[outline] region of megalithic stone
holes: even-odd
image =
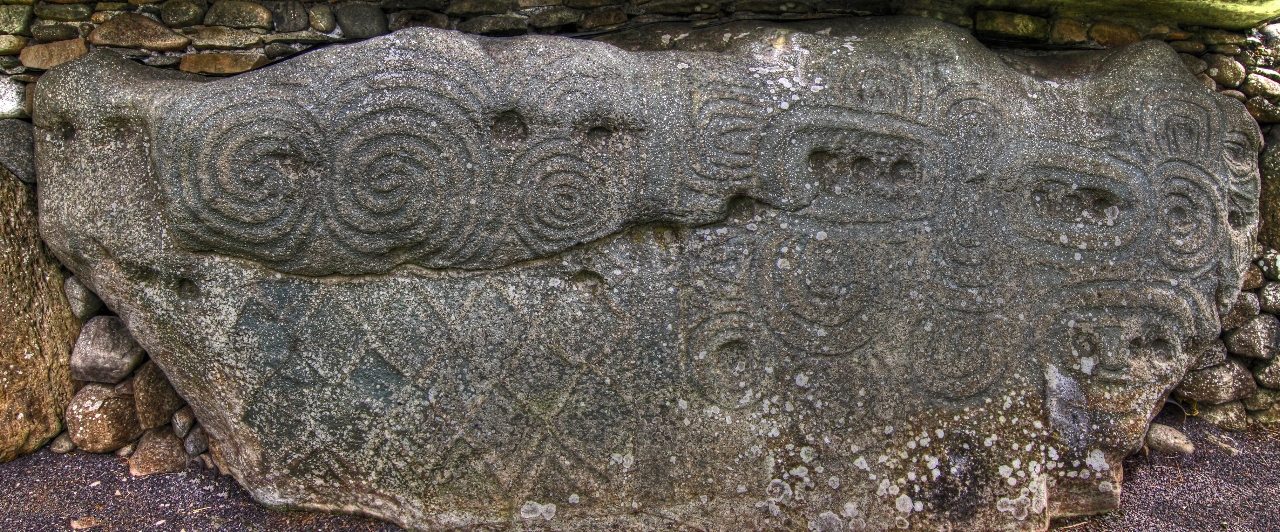
[[[273,505],[361,511],[415,528],[548,526],[569,531],[687,526],[711,530],[828,527],[1045,530],[1051,516],[1098,512],[1118,505],[1122,457],[1140,448],[1154,410],[1219,332],[1219,315],[1236,301],[1257,221],[1259,129],[1239,102],[1204,90],[1167,45],[1151,40],[1104,52],[1027,56],[993,53],[964,32],[926,19],[820,20],[788,26],[745,21],[706,29],[661,25],[595,42],[543,36],[499,39],[424,28],[309,53],[238,77],[210,80],[150,69],[101,50],[41,78],[35,112],[42,232],[64,264],[99,291],[197,414],[213,456],[260,501]]]
[[[15,126],[9,121],[0,121],[0,274],[0,464],[34,451],[62,431],[62,414],[75,392],[69,370],[69,355],[80,327],[63,294],[63,273],[57,261],[42,243],[38,231],[34,188],[24,184],[10,174],[31,175],[30,124],[23,122]]]

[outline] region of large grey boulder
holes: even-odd
[[[1098,512],[1118,505],[1122,457],[1140,448],[1156,408],[1219,331],[1218,314],[1236,300],[1256,227],[1258,129],[1239,102],[1203,90],[1170,47],[1151,41],[1092,55],[1000,57],[955,28],[919,19],[862,19],[782,27],[741,22],[702,30],[673,25],[609,37],[618,45],[539,36],[499,40],[419,27],[352,45],[326,48],[241,76],[213,81],[145,68],[101,50],[42,76],[36,94],[42,231],[57,255],[117,312],[197,414],[214,458],[265,504],[366,512],[418,529],[547,526],[568,531],[687,526],[723,530],[835,526],[1044,530],[1051,516]]]

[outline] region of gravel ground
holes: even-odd
[[[273,511],[259,506],[228,476],[221,476],[194,465],[182,473],[134,478],[128,474],[127,460],[113,456],[76,453],[58,456],[46,449],[0,466],[0,531],[40,532],[85,529],[97,532],[131,531],[230,532],[254,531],[359,532],[398,532],[400,528],[371,519],[322,513]],[[1183,430],[1198,447],[1194,456],[1154,455],[1126,460],[1121,509],[1108,515],[1054,522],[1055,531],[1088,532],[1249,532],[1280,531],[1280,428],[1228,434],[1196,418],[1185,420],[1166,412],[1156,420]]]
[[[1182,414],[1172,414],[1167,407],[1155,421],[1183,430],[1196,446],[1196,452],[1190,456],[1158,454],[1131,457],[1125,461],[1121,508],[1106,515],[1055,522],[1054,531],[1087,532],[1280,532],[1280,426],[1269,430],[1256,427],[1245,433],[1226,432],[1197,418],[1182,419]]]
[[[275,532],[279,531],[336,532],[400,532],[398,527],[368,518],[310,512],[274,511],[257,505],[231,477],[219,475],[194,464],[181,473],[134,478],[130,476],[126,459],[109,454],[90,454],[77,451],[66,455],[51,454],[47,447],[31,455],[0,465],[0,532],[34,532],[80,530],[99,532],[163,531],[168,532]]]

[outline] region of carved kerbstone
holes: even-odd
[[[117,312],[198,415],[218,461],[265,504],[367,512],[411,526],[546,526],[574,530],[687,525],[716,530],[817,527],[1041,530],[1051,516],[1095,512],[1118,503],[1121,458],[1139,447],[1152,412],[1217,333],[1219,307],[1235,301],[1256,229],[1258,128],[1238,102],[1203,90],[1168,46],[1150,41],[1107,52],[1046,57],[999,56],[952,27],[917,19],[866,19],[781,28],[753,23],[612,37],[622,47],[553,37],[492,39],[424,28],[322,50],[241,76],[213,81],[148,69],[100,51],[46,74],[36,90],[42,233],[69,267]]]

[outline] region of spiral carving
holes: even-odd
[[[380,257],[390,254],[434,264],[451,262],[462,250],[473,246],[472,237],[477,217],[487,212],[486,159],[477,123],[483,96],[461,81],[441,79],[432,70],[406,66],[404,70],[390,69],[350,77],[332,93],[351,96],[331,107],[340,111],[329,118],[334,146],[334,166],[327,192],[327,225],[334,238],[357,253]]]
[[[764,320],[785,344],[811,354],[836,355],[852,352],[868,342],[882,317],[875,306],[882,291],[881,287],[859,272],[878,270],[876,250],[862,248],[836,235],[827,236],[824,231],[822,240],[800,235],[775,241],[765,259],[759,266],[761,298],[768,306]]]
[[[235,251],[266,261],[286,261],[295,256],[311,230],[316,213],[313,193],[329,169],[323,146],[322,130],[312,116],[294,102],[294,98],[283,92],[268,91],[194,117],[180,113],[167,132],[175,138],[167,158],[170,192],[173,199],[169,209],[179,223],[182,235],[200,245]]]
[[[1216,237],[1219,224],[1219,201],[1208,191],[1203,183],[1208,183],[1209,176],[1200,170],[1182,163],[1168,163],[1158,171],[1158,183],[1160,194],[1156,210],[1158,217],[1159,252],[1163,261],[1172,268],[1179,270],[1195,270],[1210,265],[1217,254]]]
[[[516,230],[524,244],[537,254],[549,253],[603,236],[616,229],[621,224],[618,203],[625,192],[612,186],[609,169],[599,162],[585,155],[569,141],[554,140],[533,148],[520,159],[515,175],[524,176],[519,184],[522,191]]]
[[[1177,99],[1166,98],[1158,91],[1153,91],[1153,96],[1143,105],[1142,124],[1145,133],[1144,138],[1148,154],[1158,163],[1165,160],[1203,161],[1213,159],[1217,153],[1216,143],[1220,137],[1221,114],[1216,104],[1207,97],[1191,99],[1189,95],[1182,95]]]

